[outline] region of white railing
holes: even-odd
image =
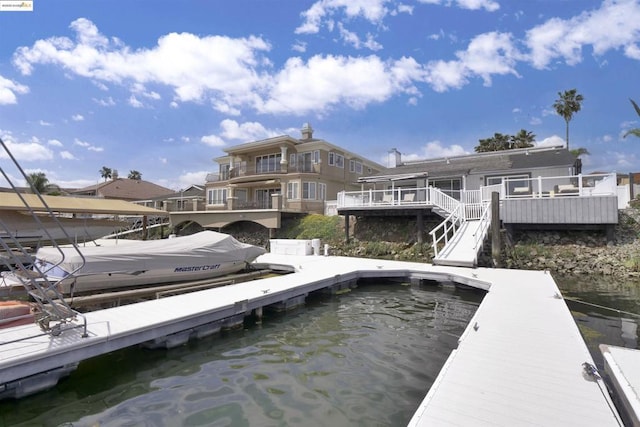
[[[461,204],[461,202],[450,196],[446,194],[437,188],[429,187],[428,190],[430,200],[432,204],[450,214],[458,210]],[[459,218],[464,218],[464,210],[460,208],[460,212],[458,215]]]
[[[483,210],[481,215],[479,219],[479,223],[476,230],[473,235],[473,239],[474,243],[473,249],[476,257],[484,242],[485,237],[491,223],[491,202],[486,202]]]
[[[449,214],[446,219],[433,229],[430,233],[432,237],[432,244],[434,251],[434,258],[438,257],[439,251],[438,245],[443,239],[444,241],[443,249],[445,248],[449,242],[455,235],[457,231],[465,222],[463,204],[458,203],[458,206]]]
[[[599,174],[564,176],[545,177],[527,178],[503,178],[500,184],[500,189],[501,199],[524,198],[539,198],[572,196],[577,197],[584,197],[608,195],[617,195],[616,173],[610,174]]]

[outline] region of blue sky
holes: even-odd
[[[622,136],[629,128],[640,127],[629,98],[640,102],[640,0],[291,0],[177,1],[33,0],[33,12],[0,12],[0,135],[27,172],[44,171],[51,182],[66,187],[81,187],[101,181],[99,170],[106,165],[125,177],[132,169],[141,172],[144,179],[176,190],[204,182],[205,173],[218,171],[213,158],[223,155],[224,147],[283,134],[299,137],[302,124],[311,123],[316,136],[385,165],[390,148],[397,148],[406,160],[471,153],[480,139],[525,129],[534,133],[538,145],[565,144],[565,121],[551,108],[559,92],[575,88],[586,99],[570,123],[570,148],[585,147],[591,154],[583,157],[584,171],[640,172],[640,139]]]

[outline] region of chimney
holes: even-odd
[[[394,168],[400,166],[401,166],[402,161],[401,160],[401,154],[396,148],[392,148],[389,152],[389,162],[390,166],[388,167],[392,167]]]
[[[117,180],[118,178],[118,171],[114,169],[113,171],[112,169],[112,180]]]
[[[302,128],[301,131],[303,141],[304,140],[311,140],[313,135],[313,130],[310,124],[309,123],[305,123]]]

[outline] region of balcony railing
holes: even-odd
[[[482,187],[478,190],[433,191],[433,187],[402,188],[382,190],[345,191],[338,193],[337,208],[362,207],[393,207],[397,206],[442,205],[450,212],[452,207],[452,200],[461,201],[466,205],[466,218],[478,217],[482,216],[483,202],[490,201],[492,192],[500,192],[500,199],[559,197],[585,197],[617,194],[616,174],[593,174],[585,175],[509,179],[504,177],[500,183]],[[444,195],[449,196],[446,201]]]

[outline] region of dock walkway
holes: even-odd
[[[66,373],[82,360],[126,347],[143,343],[177,345],[191,338],[214,333],[226,322],[242,322],[244,316],[273,304],[287,305],[301,302],[308,293],[327,288],[331,289],[361,278],[405,278],[412,281],[433,280],[477,287],[488,291],[480,306],[436,380],[410,422],[410,426],[465,425],[504,425],[618,426],[618,418],[603,385],[585,375],[581,364],[593,361],[576,325],[551,275],[544,272],[437,266],[428,264],[355,258],[266,254],[257,259],[259,263],[274,266],[290,266],[296,273],[88,313],[86,315],[88,337],[82,338],[83,328],[67,329],[58,337],[42,334],[35,324],[0,330],[0,389],[8,390],[20,384],[25,394],[49,379],[53,386],[57,380],[56,372]]]

